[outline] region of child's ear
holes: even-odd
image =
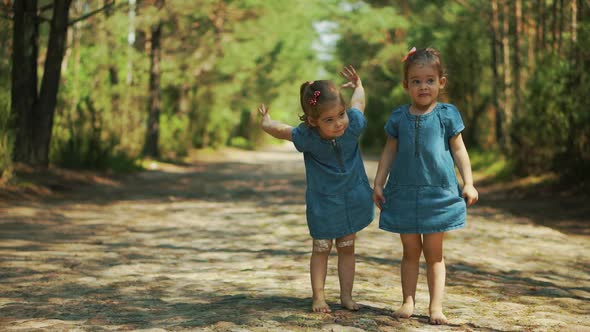
[[[445,76],[444,76],[442,77],[441,77],[439,81],[440,89],[444,89],[445,86],[447,82],[447,80]]]
[[[317,125],[317,121],[314,119],[310,117],[307,118],[308,124],[312,127],[316,127]]]
[[[406,90],[408,90],[408,82],[407,80],[403,80],[403,88]]]

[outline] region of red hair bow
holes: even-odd
[[[405,56],[402,60],[401,62],[405,62],[409,57],[415,53],[416,53],[417,50],[416,47],[412,47],[412,49],[410,49],[410,50]]]
[[[317,99],[320,95],[320,91],[314,91],[313,96],[309,101],[309,103],[311,106],[315,106],[317,103]]]

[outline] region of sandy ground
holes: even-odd
[[[358,312],[344,311],[338,304],[337,256],[331,257],[326,290],[333,314],[314,314],[308,311],[311,305],[308,266],[311,241],[306,230],[304,198],[305,182],[302,156],[291,149],[277,148],[259,152],[230,151],[224,154],[197,156],[194,162],[183,166],[160,165],[156,169],[119,179],[109,179],[75,187],[56,184],[49,196],[0,196],[0,331],[9,331],[317,331],[590,331],[590,240],[587,213],[574,213],[555,198],[523,202],[482,188],[480,203],[468,211],[468,227],[448,233],[445,243],[447,274],[445,312],[451,323],[445,327],[428,325],[428,293],[422,264],[415,316],[402,321],[390,317],[401,298],[399,266],[402,251],[398,236],[379,230],[377,220],[359,234],[357,245],[358,260],[354,296],[364,307]],[[376,161],[366,161],[369,176],[375,175]]]

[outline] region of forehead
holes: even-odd
[[[339,104],[335,104],[335,105],[328,107],[321,111],[319,118],[319,119],[323,119],[331,117],[335,117],[338,116],[345,110],[344,105]]]
[[[436,64],[428,63],[418,63],[411,65],[408,69],[408,77],[431,76],[438,76],[439,73]]]

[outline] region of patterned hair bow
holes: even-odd
[[[416,53],[417,50],[416,47],[412,47],[412,49],[410,49],[410,50],[405,56],[402,60],[401,62],[405,62],[409,57],[415,53]]]
[[[317,103],[317,99],[320,95],[320,91],[314,91],[313,96],[309,101],[309,103],[311,106],[315,106]]]

